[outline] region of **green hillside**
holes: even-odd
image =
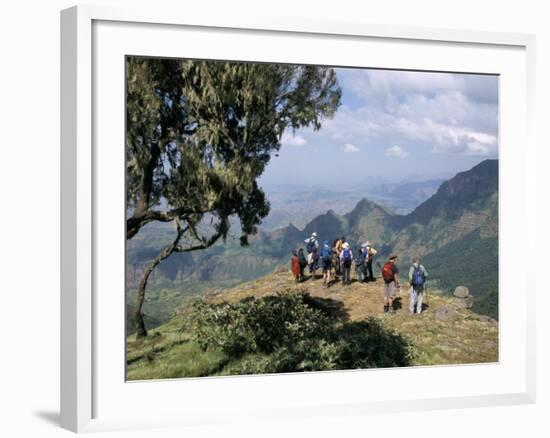
[[[451,293],[458,284],[468,287],[471,295],[475,297],[473,310],[478,313],[487,315],[498,320],[498,237],[481,238],[480,231],[477,230],[455,241],[424,257],[422,262],[429,270],[431,280],[437,280],[441,288],[447,292]]]
[[[379,251],[378,258],[379,263],[391,252],[399,253],[399,263],[406,268],[414,254],[423,257],[426,266],[446,291],[461,284],[467,286],[476,297],[475,308],[478,312],[497,318],[498,314],[498,289],[497,285],[498,267],[498,160],[485,160],[470,170],[460,173],[440,186],[437,192],[408,215],[397,215],[367,199],[360,200],[348,214],[340,215],[332,210],[313,219],[302,230],[291,224],[273,231],[261,231],[250,239],[250,247],[241,247],[237,237],[229,236],[226,242],[221,242],[206,250],[185,254],[175,254],[159,265],[150,281],[144,312],[156,321],[165,322],[170,315],[169,311],[187,297],[211,292],[270,274],[281,265],[287,266],[293,249],[305,246],[304,241],[313,231],[318,233],[320,241],[346,236],[354,249],[361,241],[370,240]],[[127,289],[129,302],[133,303],[141,271],[170,239],[174,231],[172,225],[152,224],[143,228],[138,235],[128,241]]]
[[[421,365],[485,363],[498,361],[498,323],[455,304],[451,298],[433,289],[421,315],[409,316],[408,311],[408,297],[405,293],[395,301],[395,314],[382,314],[383,282],[364,284],[354,282],[348,287],[335,282],[330,288],[323,287],[320,279],[295,284],[290,273],[286,271],[269,275],[214,294],[179,308],[171,320],[155,329],[147,338],[136,339],[132,336],[127,339],[127,379],[133,380],[207,376],[372,368]]]

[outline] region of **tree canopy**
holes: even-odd
[[[127,61],[126,171],[127,175],[127,239],[132,239],[144,225],[154,221],[175,222],[176,235],[172,243],[162,250],[145,271],[140,282],[135,316],[139,336],[147,334],[141,312],[148,278],[155,267],[174,252],[188,252],[207,248],[228,235],[231,217],[238,217],[241,229],[241,244],[248,244],[247,237],[257,231],[257,226],[269,212],[269,203],[257,182],[270,160],[272,154],[279,150],[284,130],[310,126],[315,130],[320,129],[322,120],[333,116],[340,103],[341,89],[338,85],[335,71],[331,68],[293,65],[164,59],[129,57]]]
[[[310,126],[319,130],[323,118],[333,117],[340,101],[341,90],[337,83],[335,71],[330,68],[309,66],[138,58],[130,57],[127,62],[127,204],[132,213],[127,222],[127,238],[133,237],[141,227],[152,221],[171,221],[178,217],[193,227],[206,215],[215,220],[216,233],[223,237],[228,233],[228,216],[235,215],[240,218],[243,244],[269,210],[269,204],[256,181],[269,162],[272,153],[278,151],[283,130]]]

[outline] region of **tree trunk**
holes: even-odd
[[[148,281],[155,268],[164,260],[170,256],[173,252],[190,252],[207,248],[213,245],[223,234],[223,228],[218,227],[217,231],[208,238],[204,237],[199,237],[196,230],[192,224],[188,224],[185,228],[181,228],[178,221],[177,231],[177,235],[173,242],[162,250],[158,256],[154,259],[144,272],[140,281],[138,289],[138,299],[134,313],[134,318],[137,329],[137,333],[136,337],[139,338],[147,336],[147,332],[143,318],[142,309],[145,299],[145,292]],[[182,237],[189,229],[194,238],[200,243],[196,245],[183,248],[179,246],[179,242]]]
[[[157,257],[151,263],[144,272],[140,281],[138,289],[138,299],[134,313],[134,319],[136,324],[137,330],[136,338],[141,338],[147,336],[147,332],[143,318],[142,309],[145,299],[145,294],[146,288],[149,278],[155,269],[163,260],[167,258],[175,251],[183,233],[180,231],[174,241],[169,246],[165,247]]]

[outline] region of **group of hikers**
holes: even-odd
[[[320,264],[322,271],[323,284],[328,288],[332,283],[333,269],[335,281],[341,276],[343,285],[351,285],[351,268],[354,263],[358,282],[363,283],[376,281],[372,266],[377,250],[367,241],[358,245],[355,256],[349,243],[344,236],[334,240],[331,245],[326,239],[321,246],[317,238],[317,233],[313,232],[305,241],[307,257],[303,249],[293,250],[291,264],[293,274],[296,282],[300,282],[305,280],[304,270],[308,268],[312,279],[316,279],[316,272]],[[418,257],[414,257],[408,273],[409,291],[409,312],[411,314],[421,314],[426,280],[428,274]],[[380,269],[382,278],[384,282],[384,313],[394,312],[394,299],[400,295],[399,271],[396,262],[397,254],[390,254],[384,265],[376,264]]]

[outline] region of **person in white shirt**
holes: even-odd
[[[343,244],[342,250],[340,254],[340,260],[342,268],[343,277],[341,282],[345,285],[351,284],[351,277],[350,277],[352,261],[353,261],[353,254],[348,241]]]

